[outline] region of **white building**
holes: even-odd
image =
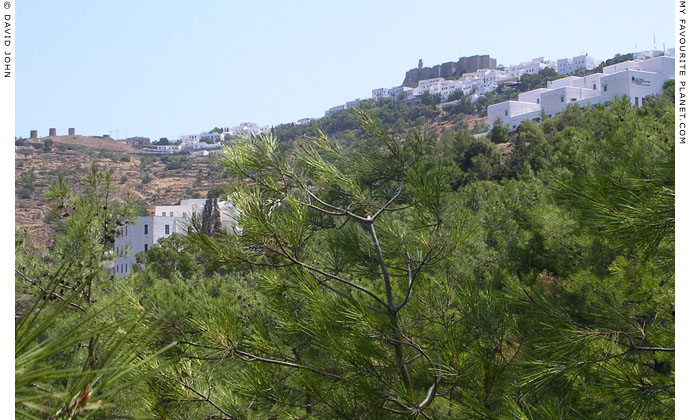
[[[180,142],[184,143],[185,142],[199,141],[200,139],[199,135],[197,134],[193,134],[195,135],[184,135],[179,137]]]
[[[546,88],[537,89],[519,94],[517,101],[507,101],[489,106],[487,110],[489,129],[499,120],[511,131],[516,130],[523,120],[529,119],[540,122],[542,113],[553,116],[565,110],[568,105],[575,105],[581,108],[594,105],[608,105],[611,100],[617,97],[627,96],[634,106],[641,106],[647,96],[661,94],[666,81],[674,78],[674,58],[663,56],[643,61],[628,61],[605,67],[602,72],[583,77],[571,76],[549,82]]]
[[[125,224],[118,228],[118,235],[115,240],[114,249],[115,257],[111,273],[118,277],[126,275],[132,272],[132,267],[136,262],[136,255],[140,252],[148,252],[159,239],[168,237],[174,233],[185,234],[191,216],[195,214],[201,216],[206,199],[190,199],[188,200],[181,200],[180,205],[172,206],[156,206],[154,216],[139,217],[136,221],[123,223]],[[224,230],[231,231],[237,218],[237,210],[228,202],[218,202],[221,214],[221,223]]]
[[[379,98],[390,97],[390,89],[386,88],[378,88],[380,89],[376,89],[372,90],[372,99],[374,99],[378,100]]]
[[[390,88],[389,93],[390,97],[394,98],[392,99],[397,99],[400,94],[404,92],[408,92],[412,90],[413,90],[413,88],[400,85],[402,86],[398,86]]]
[[[659,56],[664,55],[664,51],[656,50],[644,50],[646,51],[641,51],[633,53],[633,58],[636,60],[643,60],[653,58]]]
[[[460,90],[466,95],[476,92],[481,95],[491,91],[497,88],[499,83],[507,80],[508,78],[503,71],[492,69],[480,69],[475,72],[463,74],[461,78],[453,80],[447,80],[443,78],[437,78],[420,80],[417,87],[413,88],[404,86],[391,87],[390,89],[382,88],[372,90],[372,99],[378,99],[384,97],[392,97],[397,103],[401,98],[401,94],[405,93],[404,102],[408,104],[415,104],[421,102],[421,96],[426,93],[433,95],[439,95],[442,101],[446,101],[449,95],[456,91]],[[341,109],[348,108],[349,103],[343,107],[334,107],[327,111],[326,115]]]
[[[529,61],[503,68],[503,74],[506,80],[519,80],[524,74],[531,75],[537,74],[542,70],[546,68],[551,68],[556,69],[558,64],[544,57],[538,57]]]
[[[334,113],[345,109],[345,105],[341,105],[330,108],[326,112],[325,110],[325,115],[327,116]]]
[[[240,136],[255,135],[270,132],[272,127],[266,126],[260,126],[255,123],[251,122],[245,122],[233,127],[226,127],[222,128],[223,133],[221,134],[223,135],[227,134],[235,136]]]
[[[354,100],[346,102],[345,106],[345,109],[347,109],[360,105],[360,104],[362,100],[358,98]]]
[[[221,133],[202,133],[200,134],[199,135],[199,141],[203,141],[206,140],[212,141],[215,143],[219,143],[223,138],[223,134]]]
[[[181,150],[191,152],[191,151],[207,149],[216,149],[220,147],[220,145],[216,143],[211,144],[201,141],[197,142],[186,142],[181,145]]]
[[[157,145],[155,149],[159,152],[171,154],[175,153],[179,153],[182,149],[182,143],[178,143],[180,144],[164,145]]]
[[[575,72],[580,69],[592,70],[599,65],[601,61],[596,60],[592,57],[586,54],[570,58],[565,58],[557,60],[557,65],[556,70],[559,74],[564,75],[571,74]]]

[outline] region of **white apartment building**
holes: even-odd
[[[570,58],[565,58],[557,60],[557,65],[556,70],[559,74],[564,75],[571,74],[575,72],[580,69],[591,70],[598,66],[601,62],[586,54]]]
[[[185,234],[191,216],[195,214],[201,216],[206,199],[181,200],[180,205],[172,206],[156,206],[154,216],[139,217],[136,221],[126,222],[118,230],[118,235],[115,240],[114,249],[115,257],[111,273],[117,277],[122,277],[132,272],[132,267],[136,262],[136,253],[147,252],[162,238],[168,237],[174,233]],[[228,202],[218,202],[221,214],[221,223],[224,230],[231,231],[237,218],[237,210]]]
[[[661,94],[666,81],[674,78],[675,58],[663,56],[641,61],[632,60],[605,67],[602,72],[582,77],[572,76],[548,82],[547,87],[521,93],[516,101],[507,101],[489,106],[487,111],[490,130],[499,119],[502,124],[508,126],[509,131],[515,130],[524,120],[529,119],[540,122],[542,113],[553,116],[565,110],[568,105],[575,105],[581,108],[594,105],[608,105],[611,100],[617,97],[627,96],[634,106],[641,106],[647,96]]]

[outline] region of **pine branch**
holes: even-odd
[[[171,377],[162,372],[159,372],[162,376],[179,384],[193,393],[199,397],[202,401],[207,403],[214,407],[215,409],[228,418],[234,420],[241,420],[238,418],[233,416],[229,413],[224,410],[216,403],[193,387],[180,380]]]

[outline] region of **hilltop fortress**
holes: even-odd
[[[402,86],[413,88],[418,87],[419,80],[424,80],[438,78],[450,78],[462,76],[463,73],[470,73],[475,72],[480,69],[496,69],[496,59],[492,58],[488,55],[477,55],[469,57],[462,57],[456,62],[448,62],[428,68],[423,66],[423,62],[420,58],[418,68],[407,71]]]

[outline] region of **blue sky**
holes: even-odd
[[[326,109],[352,99],[369,97],[373,88],[399,86],[406,70],[415,67],[421,57],[428,66],[476,54],[489,54],[501,64],[515,64],[541,55],[555,59],[585,53],[604,60],[618,53],[652,49],[655,34],[657,49],[673,47],[673,3],[633,1],[521,2],[454,1],[425,3],[416,1],[359,1],[337,2],[315,1],[116,1],[63,1],[35,0],[17,3],[16,135],[27,137],[33,128],[43,137],[52,126],[64,135],[69,127],[75,127],[78,134],[97,135],[119,132],[119,138],[138,135],[155,139],[197,133],[219,126],[232,126],[249,120],[262,125],[276,125],[307,117],[321,117]]]

